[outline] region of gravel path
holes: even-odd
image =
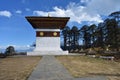
[[[80,78],[76,78],[72,77],[63,65],[61,64],[60,63],[55,57],[50,55],[46,55],[45,57],[44,55],[40,61],[37,66],[31,74],[29,78],[27,79],[30,80],[107,80],[107,78],[102,76],[90,77]]]

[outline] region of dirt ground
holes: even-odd
[[[85,56],[56,56],[56,57],[68,70],[74,77],[83,77],[92,76],[90,77],[97,76],[105,76],[109,79],[107,80],[120,80],[120,62],[118,62],[107,60],[100,59],[96,58],[92,58]]]
[[[2,59],[0,59],[0,80],[26,80],[29,76],[32,71],[33,71],[35,67],[38,63],[41,57],[33,57],[21,56],[23,57],[20,56],[18,57],[9,57]]]

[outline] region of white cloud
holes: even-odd
[[[91,0],[80,0],[81,3],[86,3],[90,1]]]
[[[7,47],[9,46],[13,46],[14,47],[16,51],[26,51],[31,50],[31,51],[35,48],[33,47],[32,47],[29,45],[20,46],[16,45],[9,45],[5,46],[0,46],[0,52],[4,52]]]
[[[75,3],[73,2],[66,6],[67,7],[63,9],[56,6],[57,7],[53,7],[53,11],[46,12],[38,10],[34,11],[33,12],[34,15],[43,16],[48,16],[48,12],[51,16],[62,17],[70,17],[70,21],[75,22],[81,23],[82,21],[86,21],[90,22],[94,23],[92,22],[98,23],[103,21],[101,15],[105,15],[108,16],[111,12],[118,11],[120,8],[119,3],[120,5],[120,0],[82,0],[78,3]],[[81,3],[85,3],[87,5],[85,6],[81,6],[81,5],[80,3]]]
[[[113,12],[116,11],[120,10],[120,0],[92,0],[89,2],[88,3],[86,7],[86,11],[92,13],[98,13],[102,15],[108,15]]]
[[[21,46],[14,45],[16,46],[14,46],[16,50],[25,50],[33,48],[29,45]]]
[[[82,6],[74,7],[74,5],[71,6],[70,4],[69,7],[65,10],[66,9],[57,8],[59,7],[54,7],[54,11],[47,12],[41,11],[36,11],[32,12],[36,15],[41,16],[48,16],[46,15],[50,14],[50,16],[63,17],[70,17],[70,21],[75,22],[81,23],[83,21],[90,21],[101,22],[102,21],[100,15],[99,14],[91,15],[90,15],[84,11],[83,11],[85,7]]]
[[[4,16],[10,18],[12,15],[10,11],[4,10],[5,11],[0,11],[0,16]]]
[[[51,16],[62,16],[60,17],[65,16],[67,16],[65,14],[65,10],[61,9],[57,7],[54,7],[54,9],[55,11],[46,12],[42,11],[34,11],[33,14],[40,16],[48,16],[49,13],[50,15]]]
[[[21,14],[23,12],[21,10],[17,10],[16,13]]]
[[[28,8],[24,9],[27,11],[30,11],[30,9]]]

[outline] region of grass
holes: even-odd
[[[0,59],[0,80],[26,80],[29,76],[30,74],[38,63],[38,62],[40,59],[40,57],[31,57],[23,56],[25,57],[21,56],[23,57],[10,57],[2,59]]]
[[[109,61],[101,59],[86,57],[88,56],[56,56],[56,57],[68,70],[74,77],[85,77],[92,76],[90,77],[97,76],[105,76],[110,80],[120,80],[120,62]]]

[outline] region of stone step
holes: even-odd
[[[32,52],[27,52],[27,55],[29,56],[32,55],[30,56],[39,55],[68,55],[68,51],[34,51]]]

